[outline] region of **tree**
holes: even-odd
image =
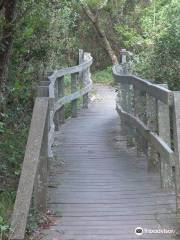
[[[11,51],[13,39],[14,25],[15,16],[16,8],[16,0],[5,0],[0,2],[0,10],[4,9],[4,21],[3,25],[1,41],[0,46],[0,98],[1,106],[0,111],[3,111],[4,108],[6,103],[6,87],[8,76],[8,69]]]
[[[96,13],[94,14],[88,4],[88,3],[83,0],[80,1],[85,14],[87,14],[86,15],[92,23],[96,31],[101,42],[102,42],[105,49],[113,64],[117,64],[118,62],[117,57],[114,51],[113,50],[109,40],[108,39],[105,32],[100,24],[99,19],[100,15],[99,14],[101,9],[103,9],[106,5],[108,1],[106,0],[102,2],[100,2],[99,6],[95,9]]]

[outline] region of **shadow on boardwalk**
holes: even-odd
[[[173,234],[145,233],[141,236],[137,236],[134,232],[136,227],[141,227],[148,230],[165,229],[176,230],[175,203],[175,195],[160,188],[160,183],[159,174],[153,173],[147,173],[146,159],[144,157],[138,158],[136,155],[135,150],[126,148],[125,138],[121,136],[120,121],[115,109],[115,94],[113,89],[106,87],[96,85],[97,99],[91,103],[88,110],[82,110],[77,118],[68,120],[62,127],[60,132],[57,131],[54,149],[54,153],[55,157],[50,166],[48,207],[54,216],[54,223],[48,230],[44,230],[42,239],[55,240],[102,240],[163,239],[179,239]]]

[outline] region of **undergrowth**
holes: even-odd
[[[114,81],[113,83],[112,68],[110,65],[109,67],[108,67],[105,69],[97,71],[96,72],[92,74],[92,77],[93,83],[98,83],[106,85],[113,85]]]

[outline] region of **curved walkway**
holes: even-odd
[[[175,230],[177,220],[174,213],[175,209],[175,198],[174,194],[161,189],[160,184],[159,174],[155,173],[147,173],[146,159],[137,157],[134,149],[127,149],[125,139],[121,134],[120,125],[120,121],[115,109],[115,94],[113,89],[96,85],[97,97],[90,105],[88,110],[82,110],[79,114],[78,118],[70,119],[62,127],[60,132],[57,131],[54,149],[55,157],[50,166],[48,206],[55,220],[49,230],[44,230],[44,235],[43,239],[54,240],[103,240],[162,239],[178,239],[172,234],[155,234],[145,233],[141,236],[137,236],[134,232],[136,227],[141,227],[146,231],[158,229],[164,230],[165,229]]]

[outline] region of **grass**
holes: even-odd
[[[8,239],[9,225],[9,221],[8,221],[10,217],[12,210],[13,205],[15,196],[15,192],[14,192],[10,190],[6,189],[6,191],[1,190],[0,193],[0,238],[1,240]]]
[[[106,85],[113,85],[114,81],[113,80],[112,71],[112,67],[110,67],[112,66],[108,67],[105,69],[97,71],[96,72],[92,74],[92,79],[94,83],[98,83]]]

